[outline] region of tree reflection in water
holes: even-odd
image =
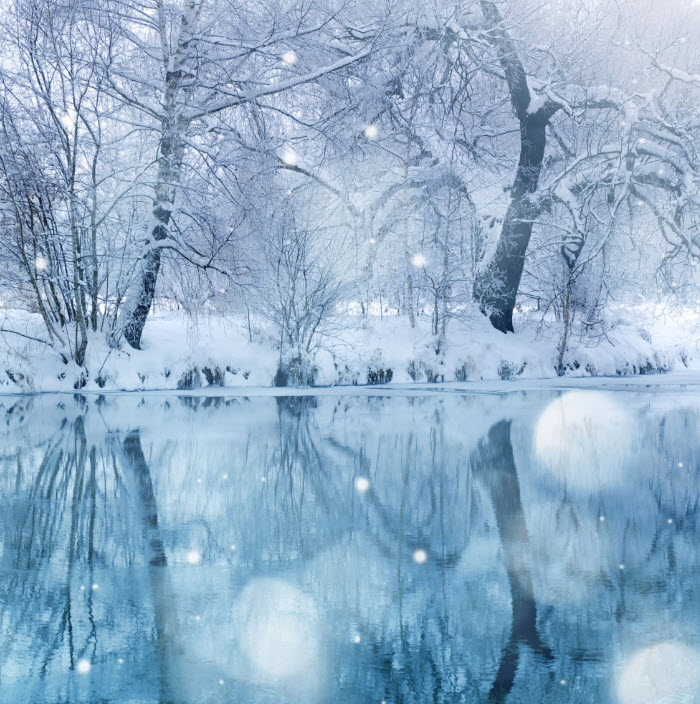
[[[495,702],[503,702],[513,687],[519,658],[519,648],[523,643],[547,662],[555,659],[551,649],[543,643],[537,629],[537,609],[534,596],[530,564],[532,557],[521,497],[519,481],[514,459],[510,435],[511,421],[501,420],[490,428],[489,432],[478,444],[471,458],[475,477],[482,480],[488,490],[493,506],[504,555],[504,560],[511,592],[512,612],[512,624],[509,638],[503,650],[499,667],[488,698]]]
[[[209,399],[183,398],[26,399],[4,404],[5,427],[0,438],[0,681],[3,702],[123,701],[188,703],[229,701],[452,702],[574,701],[569,683],[596,701],[610,702],[615,667],[634,650],[654,644],[662,626],[666,639],[697,645],[700,607],[697,540],[699,414],[695,406],[655,415],[641,401],[637,410],[636,472],[623,487],[573,490],[551,473],[541,473],[530,445],[540,401],[514,394],[506,405],[490,397]],[[302,670],[265,658],[289,658],[289,643],[298,649]],[[296,631],[270,638],[269,627]],[[313,632],[313,647],[298,639]],[[81,675],[81,660],[93,667]]]

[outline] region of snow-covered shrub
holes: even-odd
[[[286,199],[271,213],[268,222],[269,235],[264,242],[260,276],[254,287],[257,293],[256,304],[259,313],[274,329],[274,340],[279,347],[280,361],[274,385],[313,385],[317,373],[314,358],[321,345],[324,336],[333,334],[335,328],[342,323],[340,308],[347,286],[347,272],[342,265],[343,250],[340,244],[328,241],[322,228],[314,223],[318,213],[313,209],[319,206],[311,199],[294,208]]]

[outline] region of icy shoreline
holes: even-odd
[[[78,391],[72,389],[28,392],[3,390],[0,396],[7,397],[65,395],[73,396],[77,393],[93,397],[112,397],[140,395],[147,398],[168,397],[214,398],[281,397],[293,396],[308,397],[377,396],[462,395],[497,395],[522,392],[548,391],[590,390],[636,391],[653,388],[663,391],[700,392],[700,369],[689,369],[682,371],[646,375],[626,376],[553,377],[507,380],[486,380],[459,382],[416,383],[408,384],[392,383],[380,385],[346,385],[305,387],[243,386],[218,387],[214,386],[195,389],[118,389],[108,390],[85,388]]]

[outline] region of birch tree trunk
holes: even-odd
[[[158,152],[158,168],[155,190],[152,217],[140,262],[128,292],[121,316],[123,323],[118,329],[133,348],[140,349],[143,330],[153,301],[161,262],[160,242],[168,238],[168,229],[171,218],[184,155],[184,141],[189,122],[180,115],[193,88],[194,70],[190,65],[195,44],[194,40],[204,4],[203,0],[189,0],[182,10],[179,33],[174,50],[168,48],[166,16],[165,8],[162,1],[158,1],[158,24],[162,39],[162,59],[165,69],[165,80]]]

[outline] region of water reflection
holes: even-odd
[[[531,571],[532,556],[510,436],[510,421],[501,420],[491,427],[486,437],[480,440],[472,456],[476,477],[481,479],[487,489],[495,515],[497,527],[503,551],[505,568],[508,578],[512,608],[511,628],[507,643],[503,649],[499,667],[488,698],[495,702],[503,702],[513,687],[519,660],[519,649],[522,644],[528,646],[532,652],[546,662],[554,660],[552,650],[544,644],[537,627],[537,609],[533,591]]]
[[[139,396],[22,398],[0,400],[0,699],[4,702],[342,702],[629,702],[641,696],[630,674],[676,647],[693,655],[700,645],[700,602],[697,515],[700,492],[700,401],[691,394],[661,394],[580,392],[567,396],[544,393],[485,396],[211,398]],[[672,701],[697,702],[697,682],[690,671]],[[595,452],[595,481],[589,481],[590,455],[580,454],[587,447]],[[669,680],[660,676],[647,684],[663,694]],[[621,440],[613,449],[610,428]]]

